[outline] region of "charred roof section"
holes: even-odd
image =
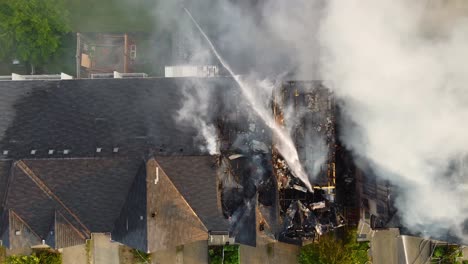
[[[290,81],[285,83],[275,92],[273,112],[276,122],[289,131],[298,152],[299,158],[305,170],[314,189],[310,191],[301,180],[293,176],[290,168],[279,152],[273,149],[273,170],[277,181],[280,221],[279,240],[291,243],[301,244],[308,240],[314,240],[324,233],[341,226],[346,222],[337,210],[335,203],[336,170],[336,147],[337,149],[335,126],[335,101],[333,93],[319,81]]]

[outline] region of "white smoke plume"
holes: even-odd
[[[277,148],[287,162],[294,175],[302,180],[310,190],[312,185],[310,181],[314,176],[321,164],[317,163],[323,163],[326,151],[322,151],[323,139],[310,150],[314,151],[314,155],[307,155],[313,158],[309,167],[312,173],[311,177],[307,174],[301,162],[296,148],[290,134],[276,123],[269,108],[265,106],[272,96],[262,97],[256,96],[256,93],[268,90],[267,86],[260,82],[256,85],[252,85],[238,76],[230,65],[225,59],[203,29],[188,10],[189,9],[183,8],[201,34],[206,40],[211,50],[220,63],[234,79],[240,87],[243,97],[250,106],[251,110],[264,121],[267,126],[272,130]],[[287,21],[286,16],[292,15],[288,13],[286,14],[279,14],[285,22]],[[312,69],[309,69],[307,64],[308,71],[313,73]],[[293,58],[299,59],[300,55]],[[229,5],[232,9],[236,10],[234,7]],[[303,46],[310,47],[308,44]],[[299,25],[299,22],[294,25]],[[230,35],[226,33],[223,35]],[[250,76],[255,75],[251,73]],[[320,153],[323,155],[318,155]]]
[[[237,74],[253,74],[260,79],[286,72],[290,73],[287,78],[309,80],[319,77],[329,82],[340,101],[345,116],[341,125],[341,139],[357,158],[367,160],[378,176],[387,179],[402,190],[396,204],[405,224],[414,230],[436,235],[447,228],[460,237],[464,236],[462,229],[466,229],[468,213],[465,197],[468,197],[466,155],[468,151],[468,143],[464,124],[468,117],[468,68],[465,64],[468,46],[467,21],[459,14],[467,11],[465,1],[417,0],[302,0],[288,1],[280,0],[258,1],[250,7],[247,1],[211,0],[157,1],[157,27],[164,27],[171,33],[184,17],[181,6],[187,6]],[[442,2],[449,4],[456,3],[465,7],[443,8]],[[259,102],[264,98],[254,98]]]
[[[329,80],[338,96],[344,100],[343,111],[356,126],[345,126],[342,130],[342,140],[358,156],[368,160],[378,175],[387,179],[403,191],[397,198],[396,204],[404,224],[414,231],[439,236],[448,231],[467,242],[468,196],[468,175],[466,155],[468,151],[468,139],[465,122],[468,118],[468,69],[465,58],[468,54],[468,25],[466,19],[453,19],[448,27],[435,26],[433,16],[439,14],[444,7],[427,5],[434,1],[372,0],[330,0],[326,9],[320,31],[320,40],[322,45],[321,68],[324,79]]]
[[[211,98],[211,92],[212,90],[207,87],[203,87],[200,83],[194,80],[194,81],[184,87],[183,94],[184,98],[181,109],[177,112],[176,119],[178,122],[184,126],[190,126],[196,128],[198,132],[198,137],[202,139],[205,142],[200,147],[202,151],[208,151],[209,154],[214,155],[219,154],[219,148],[217,131],[210,118],[212,110],[209,105]]]

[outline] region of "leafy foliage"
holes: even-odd
[[[33,253],[32,255],[28,256],[9,256],[6,260],[6,264],[61,264],[62,262],[61,255],[58,253],[51,251],[45,250],[41,250]]]
[[[439,245],[435,247],[432,258],[432,263],[450,264],[454,263],[458,264],[457,257],[462,256],[462,254],[459,247],[454,245]]]
[[[299,257],[299,263],[302,264],[357,264],[365,264],[368,260],[367,251],[369,247],[368,243],[357,242],[357,233],[355,229],[347,230],[343,238],[338,239],[331,233],[325,235],[321,237],[319,242],[305,246],[301,250]]]
[[[209,263],[212,264],[238,264],[240,263],[239,254],[239,246],[237,245],[228,245],[224,246],[213,246],[209,248]]]
[[[62,36],[69,31],[68,18],[68,13],[65,8],[63,0],[2,0],[0,4],[0,47],[0,58],[11,60],[15,58],[36,65],[43,63],[53,55],[56,50],[60,47]]]
[[[131,251],[137,264],[144,264],[151,263],[151,261],[150,254],[144,252],[136,249],[132,249]]]

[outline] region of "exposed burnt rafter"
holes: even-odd
[[[279,235],[279,239],[289,242],[302,243],[306,240],[312,240],[326,232],[344,224],[345,220],[338,212],[334,203],[336,180],[336,156],[335,105],[333,93],[319,82],[313,81],[303,81],[299,82],[292,81],[284,83],[275,93],[273,111],[275,121],[286,129],[292,136],[301,161],[315,190],[308,190],[303,182],[294,176],[285,160],[274,147],[272,152],[273,170],[278,185],[279,205],[280,214],[282,221],[282,228]]]

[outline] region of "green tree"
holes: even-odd
[[[299,263],[302,264],[365,264],[368,260],[367,252],[368,248],[368,243],[361,243],[357,242],[357,234],[355,229],[348,229],[345,233],[339,240],[333,233],[329,233],[321,237],[319,242],[302,247],[299,257]]]
[[[47,61],[57,50],[60,46],[62,36],[70,31],[68,20],[68,13],[65,7],[63,0],[1,0],[0,5],[0,57],[7,60],[18,59],[31,65],[31,70],[34,74],[34,67]]]

